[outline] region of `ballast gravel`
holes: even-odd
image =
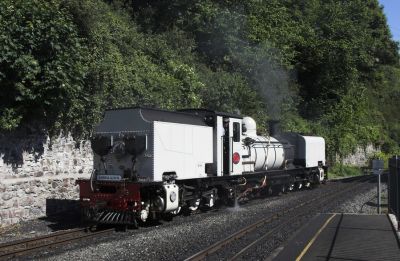
[[[186,217],[182,216],[176,217],[174,221],[156,226],[147,228],[143,228],[125,233],[114,233],[106,238],[102,239],[97,239],[98,243],[91,244],[87,247],[77,249],[78,244],[69,251],[52,256],[46,256],[50,260],[62,260],[81,259],[88,255],[93,260],[108,260],[112,259],[125,260],[129,259],[138,260],[181,260],[209,245],[235,232],[239,229],[254,222],[265,215],[271,215],[274,209],[280,208],[289,204],[296,199],[295,194],[299,197],[306,196],[305,191],[301,191],[287,195],[289,197],[278,197],[261,200],[236,208],[226,208],[211,212],[198,214]]]
[[[74,212],[62,213],[48,217],[44,217],[32,220],[27,221],[23,221],[17,224],[4,228],[0,228],[0,244],[3,243],[12,241],[25,239],[32,238],[39,236],[50,234],[54,232],[66,230],[76,228],[80,226],[80,213],[78,210]]]
[[[312,190],[305,190],[293,192],[282,196],[254,200],[235,208],[226,207],[215,210],[188,216],[176,216],[172,222],[163,221],[159,224],[140,228],[136,230],[130,230],[126,232],[116,232],[102,236],[60,247],[50,252],[43,252],[20,259],[68,260],[183,260],[215,242],[220,240],[248,225],[281,209],[290,207],[315,197],[322,197],[329,191],[339,188],[345,184],[339,181],[326,184]],[[338,207],[324,210],[332,212],[337,211],[350,212],[351,210],[355,211],[371,197],[374,184],[367,184],[362,194],[367,194],[359,197],[356,195]],[[282,244],[289,237],[288,233],[284,232],[269,242],[270,251]],[[352,206],[345,210],[346,205]]]
[[[377,188],[375,183],[372,188],[362,193],[360,193],[354,196],[352,200],[347,201],[336,208],[333,212],[342,213],[346,213],[369,214],[377,214]],[[381,187],[381,213],[387,213],[387,184],[383,183]]]

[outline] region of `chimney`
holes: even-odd
[[[279,136],[281,132],[280,127],[280,122],[277,120],[268,120],[268,131],[270,136]]]

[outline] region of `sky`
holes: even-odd
[[[387,18],[390,29],[394,40],[400,42],[400,0],[379,0],[380,4],[384,6],[384,12]]]

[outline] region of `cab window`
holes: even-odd
[[[236,122],[234,122],[233,125],[233,141],[236,142],[240,142],[240,123]]]

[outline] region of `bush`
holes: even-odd
[[[0,130],[11,130],[17,127],[22,121],[39,120],[45,123],[52,128],[66,127],[71,129],[75,127],[74,119],[82,117],[86,98],[84,94],[84,81],[87,70],[87,51],[68,10],[58,0],[42,1],[36,0],[24,1],[2,0],[0,4],[0,84],[1,88],[0,105]]]
[[[368,161],[370,167],[372,168],[372,161],[375,159],[379,159],[384,161],[384,168],[387,169],[388,169],[388,167],[389,159],[395,154],[390,154],[383,152],[376,152],[369,156]]]
[[[357,176],[363,174],[360,168],[355,166],[346,165],[340,164],[336,164],[331,168],[329,169],[328,176],[330,179],[335,178],[346,177]]]

